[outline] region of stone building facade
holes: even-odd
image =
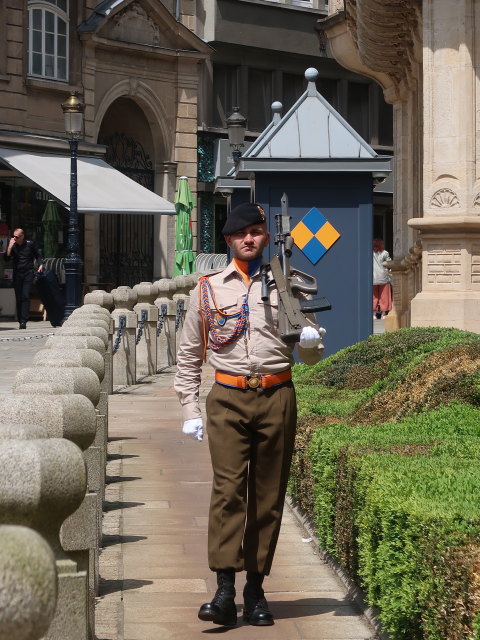
[[[376,80],[382,86],[386,99],[394,108],[395,184],[394,206],[395,312],[388,317],[389,326],[451,326],[480,333],[480,189],[478,148],[480,121],[478,106],[478,75],[480,52],[475,36],[480,29],[480,1],[466,0],[454,3],[443,0],[356,0],[333,0],[329,5],[329,16],[321,22],[336,58],[343,65]]]
[[[155,0],[84,0],[80,2],[65,0],[0,0],[0,148],[14,148],[24,153],[45,152],[62,155],[70,153],[65,137],[61,103],[75,90],[85,103],[84,134],[79,145],[79,156],[104,156],[114,167],[169,201],[173,201],[178,177],[185,175],[195,191],[197,172],[197,101],[202,63],[211,55],[211,48],[188,28],[192,20],[191,3],[182,3],[184,8],[175,15],[174,8]],[[133,277],[135,282],[170,275],[174,253],[175,216],[130,214],[118,216],[110,214],[85,213],[81,219],[84,251],[84,279],[88,282],[111,281],[114,285],[131,284],[123,279],[140,265]],[[28,234],[42,242],[42,217],[49,194],[41,186],[2,162],[0,168],[1,236],[16,226],[25,227]],[[60,226],[58,256],[65,250],[65,223],[68,213],[59,206]],[[117,273],[111,269],[114,259],[117,263]],[[87,187],[79,181],[79,192]],[[136,244],[143,238],[145,245]]]

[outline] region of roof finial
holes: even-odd
[[[273,114],[273,122],[276,124],[280,121],[281,117],[281,113],[283,109],[283,105],[280,101],[276,101],[272,103],[271,107]]]
[[[315,96],[317,92],[316,85],[316,79],[318,78],[319,74],[318,70],[312,67],[305,70],[305,77],[308,82],[307,92],[308,90],[307,96]]]

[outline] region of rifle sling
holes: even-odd
[[[287,291],[287,281],[283,273],[278,256],[274,256],[270,262],[271,271],[276,284],[279,296],[282,302],[288,319],[292,327],[300,327],[304,326],[303,318],[301,316],[294,308],[292,304],[291,297],[292,294]]]

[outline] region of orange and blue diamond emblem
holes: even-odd
[[[291,233],[295,243],[308,259],[315,265],[338,239],[340,234],[318,209],[313,207],[292,230]]]

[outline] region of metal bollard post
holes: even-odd
[[[133,308],[137,315],[139,323],[139,327],[137,331],[136,371],[137,379],[140,377],[154,375],[157,370],[157,345],[156,334],[159,312],[153,301],[158,297],[158,286],[149,282],[143,282],[134,286],[133,289],[137,294],[137,303]]]
[[[178,276],[174,278],[174,281],[177,285],[177,290],[172,299],[177,303],[175,333],[175,353],[176,355],[181,336],[185,315],[188,309],[190,297],[190,291],[192,287],[192,277],[188,275],[184,276]]]
[[[136,381],[136,347],[135,343],[137,324],[137,314],[133,311],[133,307],[137,301],[137,293],[129,287],[122,287],[112,290],[115,307],[112,313],[115,330],[113,350],[113,386],[133,385]]]
[[[161,325],[157,325],[157,371],[176,364],[175,339],[175,330],[176,302],[173,301],[172,297],[177,287],[173,280],[169,279],[161,279],[155,282],[158,288],[158,296],[154,303],[159,311],[159,322],[161,315],[162,320]]]

